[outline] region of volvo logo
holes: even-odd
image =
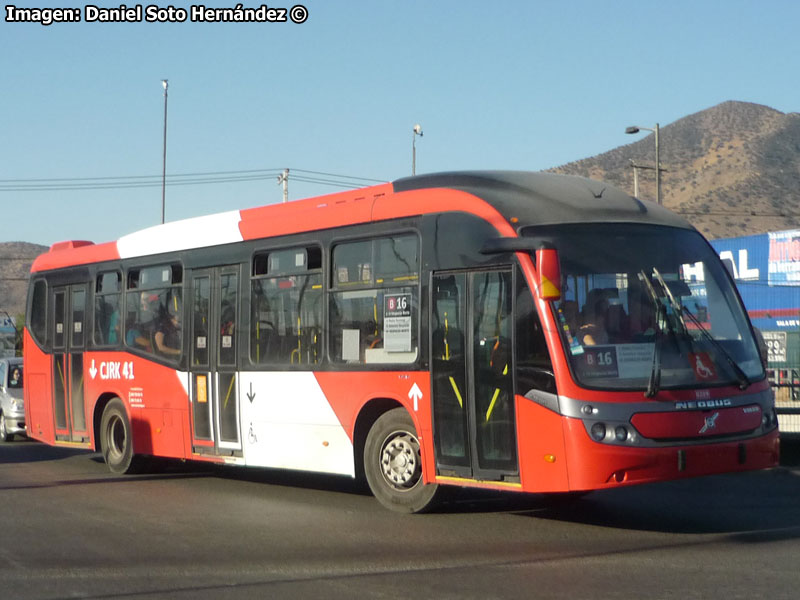
[[[699,434],[702,434],[716,428],[716,421],[719,416],[719,412],[715,412],[714,414],[705,418],[704,426],[700,429]]]

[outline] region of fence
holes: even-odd
[[[778,417],[780,433],[800,434],[800,365],[792,368],[768,369],[768,376],[775,394],[776,406]]]

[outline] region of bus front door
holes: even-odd
[[[512,303],[513,278],[511,270],[482,270],[467,272],[435,273],[432,280],[431,331],[431,355],[434,439],[438,474],[490,481],[514,480],[518,475],[517,447],[511,359]]]
[[[85,284],[76,284],[53,288],[51,299],[54,310],[52,318],[53,344],[52,370],[53,376],[53,409],[55,424],[55,437],[57,441],[83,443],[89,440],[86,422],[84,390],[84,357],[86,330],[86,313],[87,291]]]
[[[234,265],[193,271],[191,292],[192,296],[190,364],[192,424],[192,445],[194,453],[227,456],[241,456],[242,448],[239,421],[239,400],[237,374],[237,354],[239,265]]]

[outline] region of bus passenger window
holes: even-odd
[[[349,242],[336,245],[333,249],[333,270],[329,317],[330,327],[330,350],[333,361],[360,364],[406,364],[416,361],[418,354],[417,332],[418,318],[419,242],[415,234],[402,234],[365,241]]]
[[[115,272],[102,273],[97,276],[95,288],[94,327],[93,341],[95,345],[104,346],[117,345],[121,338],[121,273]]]
[[[178,361],[182,354],[183,341],[181,317],[182,313],[182,270],[177,264],[132,270],[128,274],[126,301],[125,346],[154,355],[173,362]]]
[[[30,331],[33,337],[39,344],[44,345],[46,340],[47,308],[47,285],[44,280],[40,279],[34,282],[32,286],[32,293],[31,306],[28,317]]]
[[[256,255],[253,260],[251,288],[250,353],[251,361],[256,364],[315,365],[321,361],[322,327],[322,262],[321,247],[312,247],[273,251]]]

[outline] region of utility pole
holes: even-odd
[[[638,164],[633,160],[629,159],[632,169],[633,167],[634,181],[634,197],[639,198],[639,169],[646,170],[654,170],[658,172],[669,172],[669,170],[664,168],[656,169],[655,167],[646,165]],[[657,198],[660,198],[660,194],[657,194]],[[660,182],[660,178],[656,182]]]
[[[662,204],[661,183],[661,172],[660,155],[659,132],[659,125],[657,122],[654,129],[655,145],[655,160],[656,178],[657,198],[657,202],[660,206]]]
[[[288,186],[289,168],[283,170],[283,171],[278,177],[278,183],[283,185],[283,203],[288,203]]]

